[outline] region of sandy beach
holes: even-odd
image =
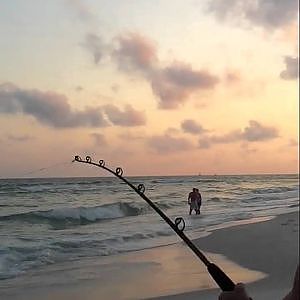
[[[292,286],[293,277],[299,260],[299,250],[298,246],[299,240],[299,213],[291,213],[289,214],[281,215],[269,221],[254,224],[244,225],[218,230],[209,236],[195,241],[198,247],[206,251],[221,253],[230,260],[250,270],[255,270],[268,275],[264,278],[247,284],[247,288],[251,296],[256,299],[282,299]],[[217,299],[220,290],[214,290],[188,293],[163,297],[160,299]],[[227,271],[225,266],[220,265],[235,282],[244,282],[236,271]]]
[[[28,274],[16,278],[8,283],[4,281],[0,282],[0,291],[1,299],[27,300],[44,299],[84,299],[88,300],[109,299],[217,299],[220,292],[203,265],[187,247],[181,243],[177,244],[96,259],[86,259],[72,263],[64,263],[33,271]],[[255,299],[281,299],[291,287],[293,276],[298,262],[299,220],[298,211],[278,216],[270,220],[256,223],[235,226],[214,231],[211,235],[195,240],[196,245],[203,250],[209,259],[218,265],[236,282],[245,282],[251,296]]]

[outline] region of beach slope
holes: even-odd
[[[0,298],[8,300],[34,300],[41,299],[48,300],[52,299],[65,300],[100,300],[150,299],[163,300],[171,299],[178,300],[194,299],[209,300],[218,299],[220,290],[207,272],[205,267],[184,243],[137,251],[105,257],[98,257],[55,264],[28,272],[13,279],[0,281]],[[298,262],[299,222],[298,212],[281,215],[268,221],[235,226],[216,230],[210,235],[194,240],[199,249],[203,250],[208,258],[224,270],[234,282],[245,282],[250,295],[255,299],[269,300],[280,299],[288,292],[292,285],[293,277]]]
[[[282,299],[292,286],[293,278],[299,259],[299,213],[295,212],[277,216],[273,220],[251,224],[237,226],[221,229],[214,232],[209,236],[195,240],[196,245],[202,250],[221,254],[230,260],[250,270],[260,271],[268,276],[260,280],[247,284],[247,289],[250,295],[255,299]],[[219,288],[214,290],[198,291],[163,297],[159,298],[162,300],[172,299],[176,300],[183,299],[217,299],[220,292]],[[236,282],[240,281],[238,272],[233,271],[229,273],[224,266],[223,270]]]

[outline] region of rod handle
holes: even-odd
[[[207,265],[207,269],[210,274],[218,285],[222,290],[223,291],[233,291],[235,287],[235,285],[233,281],[216,265],[214,263],[210,263]]]

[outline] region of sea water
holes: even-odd
[[[8,281],[21,275],[25,275],[30,270],[56,264],[106,256],[163,245],[175,243],[181,241],[164,221],[151,209],[147,203],[125,184],[116,178],[106,177],[98,178],[0,179],[0,280]],[[173,220],[180,216],[184,218],[186,225],[185,232],[190,238],[208,235],[213,229],[231,225],[238,221],[246,221],[255,218],[272,216],[298,210],[299,202],[299,175],[245,175],[243,176],[183,176],[161,177],[128,177],[135,186],[143,182],[146,188],[145,194]],[[201,215],[188,215],[187,195],[193,187],[199,188],[202,195]]]

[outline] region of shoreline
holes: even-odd
[[[245,268],[262,272],[268,276],[264,278],[256,280],[246,285],[247,290],[252,297],[258,299],[282,299],[288,292],[292,286],[293,279],[299,260],[299,211],[280,215],[266,222],[235,226],[218,230],[206,237],[194,240],[195,244],[203,251],[219,252],[226,256],[226,258]],[[190,299],[218,299],[221,290],[218,287],[212,290],[205,290],[173,295],[151,298],[150,299],[164,300],[171,299],[177,300]],[[233,279],[235,274],[226,273]],[[234,282],[244,282],[238,278]],[[224,272],[227,270],[220,265]],[[255,246],[252,242],[255,241]],[[254,249],[256,250],[254,255]]]
[[[220,291],[207,273],[205,266],[198,260],[188,247],[182,243],[177,243],[171,245],[163,246],[105,257],[84,259],[79,261],[62,263],[48,266],[39,270],[29,272],[23,276],[18,277],[6,284],[0,281],[0,293],[5,295],[7,300],[29,300],[46,299],[77,300],[85,298],[86,300],[109,299],[216,299]],[[248,282],[247,287],[251,296],[257,299],[278,299],[289,290],[298,259],[298,231],[299,211],[275,216],[270,220],[262,220],[261,222],[241,224],[214,230],[207,236],[192,240],[209,259],[220,267],[236,282],[240,281]],[[285,260],[277,262],[277,256]],[[254,256],[253,249],[259,250]],[[252,241],[256,240],[255,249]],[[276,266],[271,264],[276,261]],[[281,277],[285,278],[279,281]]]

